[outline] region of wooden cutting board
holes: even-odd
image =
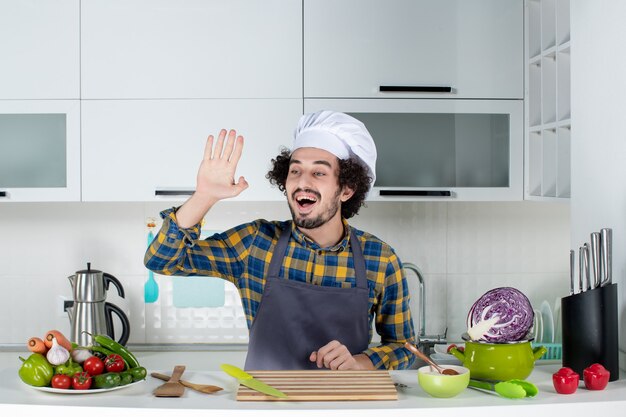
[[[249,373],[257,379],[287,394],[288,398],[278,398],[269,396],[240,385],[236,397],[237,401],[357,401],[380,400],[398,400],[397,390],[387,370],[381,371],[364,371],[298,370],[288,371],[249,371]]]

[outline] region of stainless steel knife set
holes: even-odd
[[[570,250],[570,295],[587,291],[612,284],[612,228],[603,228],[598,232],[592,232],[590,236],[590,243],[586,242],[578,249],[578,274],[576,277],[576,255],[574,250]]]

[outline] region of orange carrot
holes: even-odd
[[[28,340],[27,344],[28,350],[35,353],[46,354],[48,350],[48,349],[46,345],[42,339],[37,337],[32,337]]]
[[[72,349],[72,345],[70,341],[60,332],[56,330],[51,330],[46,333],[44,340],[45,345],[49,348],[52,347],[52,341],[55,337],[58,344],[62,346],[69,351],[73,350]]]

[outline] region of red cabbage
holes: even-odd
[[[511,287],[499,287],[491,290],[482,295],[473,305],[470,309],[467,319],[468,329],[485,320],[492,319],[496,320],[495,324],[482,335],[478,340],[497,343],[519,341],[527,338],[532,328],[534,316],[534,312],[531,304],[527,297],[520,291]]]

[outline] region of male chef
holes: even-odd
[[[152,271],[167,275],[199,275],[218,276],[231,282],[238,288],[249,328],[249,347],[244,368],[249,370],[292,369],[370,370],[379,369],[405,369],[413,363],[414,357],[403,346],[406,341],[414,342],[414,332],[409,306],[409,291],[400,260],[390,246],[373,235],[350,226],[346,220],[358,213],[375,179],[376,148],[373,140],[363,123],[346,114],[328,110],[302,116],[295,131],[292,150],[285,150],[272,161],[273,167],[266,177],[285,194],[292,218],[286,221],[257,220],[243,224],[203,240],[199,240],[201,221],[218,201],[237,196],[249,186],[242,176],[235,182],[236,168],[243,150],[244,138],[233,131],[222,130],[217,139],[209,135],[198,173],[196,191],[182,206],[162,211],[163,227],[145,254],[145,265]],[[370,347],[373,323],[381,339],[380,344]]]

